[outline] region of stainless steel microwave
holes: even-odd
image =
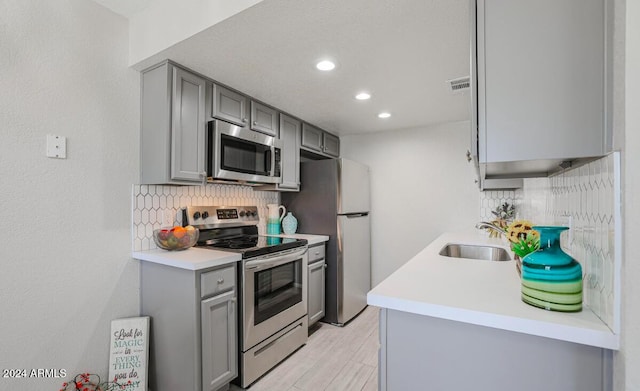
[[[219,120],[213,120],[208,123],[207,140],[207,176],[218,182],[231,181],[249,184],[281,183],[281,141],[271,136],[239,127]]]

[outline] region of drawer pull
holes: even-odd
[[[217,281],[218,284],[220,284],[224,283],[224,278],[219,278]]]

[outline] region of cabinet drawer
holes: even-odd
[[[325,248],[324,241],[321,245],[317,245],[312,247],[309,247],[309,254],[308,263],[310,264],[318,260],[324,259],[325,257]]]
[[[235,267],[232,266],[204,273],[201,276],[201,297],[204,297],[233,289],[235,286],[235,281],[236,277],[235,272]]]

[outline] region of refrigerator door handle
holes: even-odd
[[[344,216],[348,218],[355,218],[368,216],[369,212],[365,212],[361,213],[355,213],[343,214],[339,214],[339,216]]]

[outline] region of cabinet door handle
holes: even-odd
[[[207,173],[205,172],[200,172],[199,174],[202,179],[202,185],[206,185],[207,181]]]
[[[325,269],[326,268],[329,266],[326,264],[323,265]]]
[[[472,158],[471,156],[471,152],[468,150],[466,153],[467,161],[470,162],[471,162]]]
[[[248,123],[247,118],[243,118],[242,121],[243,123],[247,123],[247,121]]]
[[[257,121],[253,121],[253,125],[257,125],[258,124]]]

